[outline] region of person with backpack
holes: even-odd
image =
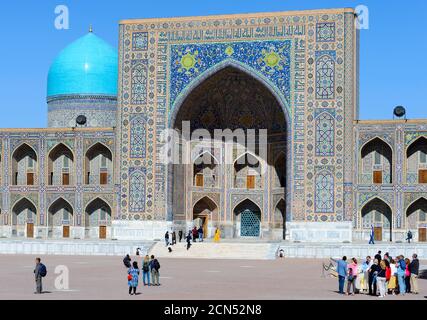
[[[144,286],[148,285],[149,286],[151,285],[150,278],[150,260],[149,255],[146,255],[143,261],[142,266],[142,274],[143,282]]]
[[[399,288],[399,292],[401,295],[405,295],[406,291],[405,278],[406,264],[403,256],[401,254],[399,257],[398,255],[397,270],[397,276]]]
[[[140,273],[138,266],[137,261],[134,261],[132,266],[128,271],[128,281],[129,291],[129,295],[136,295],[136,291],[138,284],[139,273]]]
[[[156,260],[154,255],[151,255],[150,267],[152,280],[152,285],[154,286],[158,286],[160,285],[159,280],[159,273],[160,265],[157,259]]]
[[[36,292],[33,293],[37,294],[41,294],[42,292],[42,278],[46,276],[47,274],[47,269],[45,265],[41,263],[41,259],[40,258],[36,258],[36,266],[34,270],[36,286]]]

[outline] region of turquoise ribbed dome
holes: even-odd
[[[116,50],[106,42],[91,32],[77,40],[64,49],[56,58],[50,68],[48,77],[47,96],[50,97],[60,95],[71,95],[75,94],[82,95],[100,95],[117,96],[118,64],[118,56]]]

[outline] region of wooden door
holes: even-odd
[[[418,242],[426,242],[427,240],[427,234],[426,232],[427,228],[419,228],[418,231]]]
[[[70,227],[68,226],[63,226],[63,238],[69,238],[70,236]]]
[[[34,224],[32,223],[27,223],[27,238],[33,238],[34,236]]]
[[[108,184],[108,173],[106,172],[101,172],[100,175],[100,183],[101,185],[105,185]]]
[[[107,227],[105,226],[100,226],[99,229],[99,238],[102,239],[106,239],[107,229]]]
[[[374,237],[375,241],[382,241],[382,227],[374,227]]]
[[[420,168],[418,177],[419,179],[419,183],[427,183],[427,170],[423,169],[421,169]]]
[[[27,173],[27,185],[34,185],[34,173]]]
[[[383,183],[382,172],[383,171],[373,171],[373,183],[376,184],[381,184]]]
[[[64,185],[68,185],[70,184],[69,173],[63,173],[62,176],[62,184]]]
[[[255,187],[255,176],[251,175],[248,175],[247,178],[247,189],[254,189]]]
[[[199,187],[203,187],[204,185],[204,178],[203,174],[196,174],[196,186]]]

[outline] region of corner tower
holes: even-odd
[[[73,42],[56,57],[49,70],[47,92],[48,116],[48,127],[76,127],[76,119],[79,115],[83,115],[87,118],[86,127],[114,127],[115,123],[117,104],[117,90],[118,58],[116,50],[106,42],[95,35],[91,29],[88,34]]]

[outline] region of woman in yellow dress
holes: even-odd
[[[216,229],[214,238],[214,242],[219,242],[220,240],[221,232],[217,227]]]

